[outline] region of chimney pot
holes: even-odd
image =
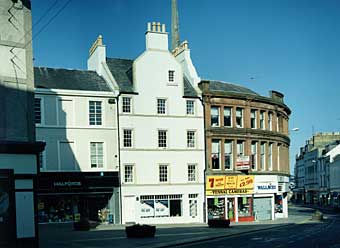
[[[155,32],[156,32],[156,22],[152,22],[152,31]]]
[[[161,32],[161,25],[159,21],[157,24],[157,32]]]
[[[147,31],[151,31],[151,23],[149,21],[147,24]]]
[[[165,33],[166,32],[165,29],[165,24],[162,24],[162,32]]]

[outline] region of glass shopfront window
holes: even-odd
[[[167,217],[177,217],[182,216],[182,195],[145,195],[140,197],[140,201],[141,207],[140,209],[142,218]]]
[[[249,217],[253,216],[253,201],[252,197],[238,197],[238,214],[239,218],[242,217]]]
[[[282,195],[275,195],[275,213],[283,213],[283,202]]]
[[[223,197],[216,197],[214,198],[208,198],[208,219],[226,219],[225,210],[225,198]]]

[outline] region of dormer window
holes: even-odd
[[[169,70],[168,73],[168,81],[172,83],[174,82],[174,75],[175,71],[173,70]]]

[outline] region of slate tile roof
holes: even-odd
[[[34,82],[36,88],[57,89],[73,90],[96,91],[105,91],[110,92],[111,90],[103,78],[99,76],[96,72],[92,71],[84,70],[74,70],[54,68],[40,67],[34,67]]]

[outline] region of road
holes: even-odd
[[[318,247],[340,248],[340,215],[327,215],[327,221],[321,222],[308,222],[296,224],[286,225],[280,228],[276,228],[272,230],[266,230],[230,236],[231,237],[220,238],[202,242],[197,242],[187,245],[175,246],[184,248],[197,247],[203,248],[207,247],[211,248],[212,247],[216,248],[225,247],[257,247],[261,248],[287,247],[291,248],[294,247],[310,247],[308,248]],[[308,214],[311,211],[302,212],[302,210],[291,209],[291,214]],[[301,211],[301,213],[297,212]]]
[[[308,208],[296,207],[291,207],[289,211],[290,217],[286,219],[256,223],[233,223],[230,228],[208,228],[207,225],[178,225],[180,226],[169,225],[157,226],[156,238],[132,239],[126,238],[124,226],[113,226],[107,225],[88,232],[72,231],[72,225],[58,224],[39,225],[40,244],[40,248],[79,247],[83,248],[108,247],[146,247],[150,248],[163,247],[237,247],[340,247],[340,215],[327,215],[327,220],[323,222],[311,222],[310,219],[313,210]]]

